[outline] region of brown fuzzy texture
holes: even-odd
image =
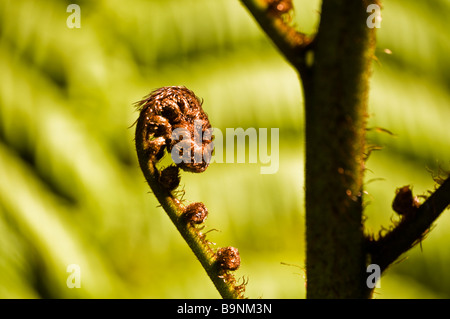
[[[393,201],[392,206],[393,210],[400,215],[407,216],[411,216],[416,212],[420,205],[419,201],[418,201],[417,197],[413,197],[412,191],[409,185],[396,189],[396,195]]]
[[[224,270],[233,270],[231,271],[237,270],[240,266],[240,257],[238,249],[234,247],[222,247],[224,248],[219,248],[217,252],[216,253],[217,258],[217,262],[221,269]]]
[[[191,204],[187,206],[183,216],[188,223],[193,224],[202,224],[206,219],[208,215],[208,211],[206,207],[203,203],[199,202],[196,202]]]
[[[160,183],[166,190],[171,191],[175,189],[179,186],[180,182],[179,167],[177,166],[172,165],[162,170],[159,177],[159,181]]]
[[[293,10],[293,5],[292,0],[267,0],[268,7],[267,8],[270,14],[277,15],[279,15],[287,13],[292,10]]]
[[[145,116],[145,123],[144,130],[146,137],[146,142],[144,146],[149,155],[157,161],[161,159],[165,150],[172,154],[172,149],[176,146],[175,155],[171,154],[174,161],[178,157],[184,159],[176,165],[185,171],[194,172],[203,172],[208,167],[213,146],[212,139],[212,135],[208,137],[207,130],[212,130],[207,114],[202,110],[202,101],[190,90],[183,86],[171,86],[160,88],[152,92],[142,100],[136,103],[142,116]],[[173,138],[173,131],[183,134],[177,138]],[[191,154],[184,154],[184,150],[189,150]],[[201,138],[195,138],[196,135],[200,136],[201,131]]]

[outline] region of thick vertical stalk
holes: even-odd
[[[374,30],[367,27],[367,6],[375,1],[323,0],[321,20],[314,48],[314,62],[308,69],[301,71],[304,88],[306,124],[306,190],[307,298],[364,298],[365,272],[365,258],[362,222],[362,188],[364,165],[365,131],[367,111],[368,86],[371,62],[374,52]]]

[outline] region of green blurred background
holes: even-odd
[[[171,85],[185,85],[205,100],[204,107],[213,125],[225,132],[225,128],[280,128],[280,168],[275,175],[260,175],[261,164],[213,164],[202,174],[181,174],[186,203],[203,200],[210,212],[205,230],[218,229],[207,234],[217,247],[232,245],[239,248],[243,260],[236,276],[249,279],[246,296],[253,298],[304,298],[303,117],[301,88],[296,72],[283,60],[238,0],[98,1],[77,1],[81,8],[81,29],[69,29],[66,25],[68,1],[0,0],[0,298],[219,298],[218,294],[204,271],[152,195],[138,166],[134,148],[134,122],[139,115],[131,105],[155,88]],[[378,33],[377,58],[371,83],[369,127],[381,127],[393,132],[395,136],[375,131],[368,133],[370,143],[384,147],[383,151],[373,152],[367,164],[366,226],[376,232],[383,226],[388,227],[393,214],[390,207],[396,187],[412,184],[417,195],[435,187],[430,172],[450,165],[450,67],[449,0],[408,1],[392,0],[384,3],[383,20]],[[450,298],[450,248],[450,217],[446,211],[424,243],[407,253],[408,259],[394,266],[383,277],[375,298]],[[321,1],[298,0],[293,20],[302,31],[313,32],[318,22]],[[81,270],[81,288],[69,289],[66,284],[69,264],[78,264]]]

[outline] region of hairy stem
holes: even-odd
[[[240,0],[243,4],[253,16],[257,22],[281,52],[286,59],[295,67],[299,69],[304,62],[304,57],[303,53],[308,46],[312,43],[312,38],[303,33],[299,32],[293,27],[286,23],[284,19],[279,15],[273,13],[269,13],[268,10],[267,5],[262,5],[261,1],[253,0]]]
[[[310,71],[310,77],[304,86],[306,121],[306,167],[305,172],[306,194],[307,280],[308,284],[307,298],[362,298],[364,290],[365,255],[363,241],[362,212],[362,201],[366,120],[367,108],[368,85],[372,59],[375,47],[374,30],[367,27],[366,22],[367,17],[366,8],[372,1],[327,0],[323,2],[321,18],[314,54],[314,63]]]
[[[364,298],[365,253],[362,220],[362,200],[364,161],[366,116],[370,68],[375,46],[375,32],[366,25],[368,5],[377,2],[368,0],[355,1],[341,0],[325,0],[322,4],[321,21],[313,43],[301,33],[284,23],[280,16],[274,15],[268,11],[271,3],[293,2],[289,1],[263,1],[267,6],[258,5],[255,0],[241,0],[281,52],[301,75],[305,102],[306,149],[305,186],[307,258],[306,262],[307,276],[307,298]],[[306,52],[310,57],[306,62]]]
[[[432,224],[440,215],[450,203],[450,178],[447,178],[437,190],[411,215],[403,217],[399,224],[393,230],[377,240],[370,240],[368,243],[368,250],[371,255],[371,262],[378,265],[382,272],[402,254],[408,250],[421,240],[430,228]]]

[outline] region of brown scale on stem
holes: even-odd
[[[203,203],[199,202],[195,203],[194,203],[187,206],[183,215],[184,219],[189,223],[192,225],[196,225],[204,223],[208,215],[208,211],[206,207]]]
[[[179,185],[180,184],[179,167],[174,165],[172,165],[162,170],[159,177],[159,181],[160,183],[166,190],[171,191],[176,189]]]
[[[267,9],[270,14],[277,16],[288,13],[292,10],[293,10],[293,5],[292,0],[266,0],[268,6]]]
[[[413,216],[417,210],[420,206],[418,198],[413,196],[411,188],[407,185],[397,189],[396,191],[396,195],[393,201],[392,206],[393,210],[403,217]]]
[[[224,248],[219,248],[216,253],[217,262],[220,267],[223,271],[232,270],[232,271],[237,270],[240,266],[240,257],[238,249],[234,247],[222,247]]]

